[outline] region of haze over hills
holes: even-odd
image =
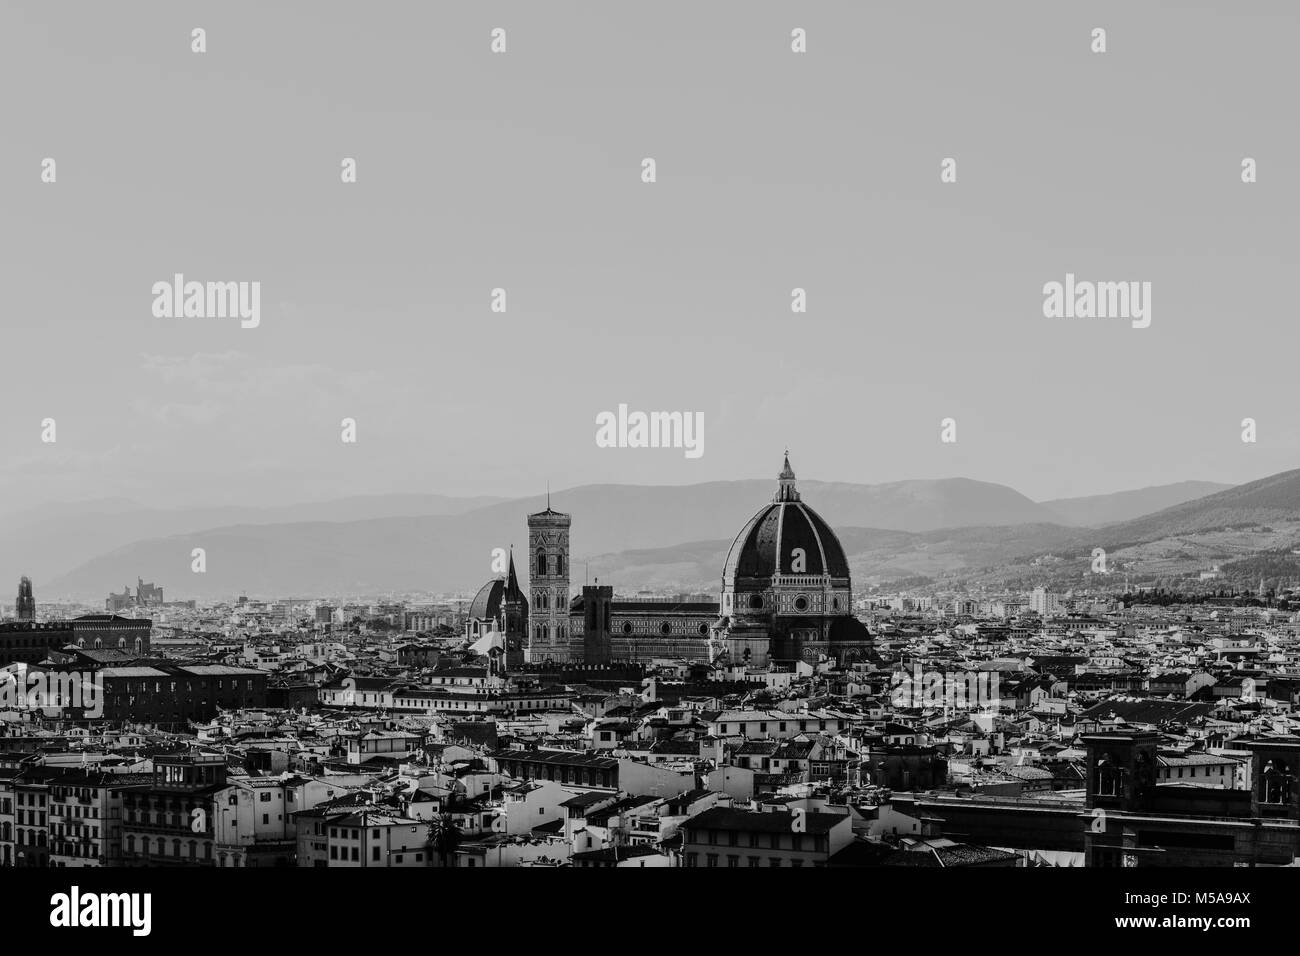
[[[1110,542],[1112,546],[1126,543],[1149,541],[1180,535],[1238,526],[1300,521],[1300,468],[1240,485],[1146,515],[1100,529],[1098,536],[1102,543]]]
[[[248,594],[351,593],[396,590],[454,590],[477,586],[489,577],[491,549],[527,543],[526,514],[546,508],[545,495],[491,504],[455,515],[381,516],[360,521],[245,523],[135,540],[39,584],[45,599],[99,597],[141,574],[169,588],[168,597],[219,597],[246,590]],[[681,486],[590,485],[555,493],[553,507],[574,514],[572,543],[575,565],[586,555],[679,545],[684,539],[731,538],[772,495],[774,481],[759,479]],[[962,479],[866,485],[801,481],[800,488],[835,527],[869,526],[914,531],[993,520],[1008,525],[1052,520],[1052,513],[1005,486]],[[190,553],[193,547],[207,548],[207,571],[203,576],[189,572]],[[207,542],[220,542],[221,554]]]
[[[142,540],[239,524],[273,524],[300,521],[345,521],[409,515],[453,515],[502,501],[495,497],[458,498],[432,494],[397,494],[352,497],[328,501],[270,507],[221,507],[205,509],[161,509],[145,507],[127,499],[118,498],[46,505],[0,516],[0,581],[16,580],[23,573],[38,582],[62,574],[88,556],[113,551]],[[127,581],[135,582],[136,574],[123,567],[114,586],[118,589]],[[138,573],[149,579],[152,572],[143,565]]]
[[[1096,527],[1129,520],[1234,487],[1223,483],[1200,481],[1186,481],[1109,494],[1043,501],[1041,504],[1056,514],[1064,524],[1087,527]]]
[[[253,596],[374,594],[395,591],[449,591],[475,588],[490,577],[492,548],[526,545],[525,514],[545,508],[545,496],[465,506],[466,499],[443,499],[438,496],[382,496],[282,509],[252,509],[255,519],[204,527],[208,512],[148,513],[157,524],[188,521],[190,525],[175,533],[142,533],[83,562],[68,562],[69,556],[96,552],[92,547],[69,547],[83,525],[82,541],[122,534],[121,520],[140,516],[130,511],[72,519],[61,542],[44,541],[49,562],[61,558],[74,567],[37,580],[42,600],[75,599],[95,601],[141,576],[163,585],[169,598],[216,599],[244,592]],[[1010,561],[1093,538],[1061,525],[1059,513],[1004,486],[962,478],[869,485],[799,481],[800,492],[841,534],[857,579],[864,583],[919,574],[930,576]],[[685,486],[590,485],[555,493],[552,505],[575,516],[572,535],[574,582],[581,583],[584,565],[622,587],[715,587],[726,548],[747,519],[771,498],[773,481],[756,479]],[[206,548],[207,573],[190,572],[191,549]],[[1124,505],[1097,500],[1081,506],[1098,514]],[[1148,497],[1159,488],[1096,498]],[[41,523],[26,525],[29,547]],[[127,530],[145,531],[148,521],[135,521]],[[394,514],[409,508],[442,513]],[[297,514],[314,520],[284,520]]]

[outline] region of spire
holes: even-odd
[[[773,500],[777,502],[786,501],[800,501],[798,492],[796,488],[796,478],[789,461],[787,448],[785,454],[783,469],[778,476],[779,487],[777,494]]]
[[[522,597],[522,592],[519,586],[513,558],[513,545],[511,545],[506,583],[504,594],[507,599],[517,600]]]

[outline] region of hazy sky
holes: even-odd
[[[1006,483],[1039,500],[1191,479],[1243,482],[1300,465],[1296,372],[1300,6],[1280,3],[702,3],[6,3],[0,6],[0,79],[6,92],[0,148],[0,278],[4,292],[0,490],[36,501],[123,495],[167,505],[260,504],[392,491],[511,495],[598,481],[668,483],[775,475],[786,443],[801,477],[861,482],[955,475]],[[155,319],[151,286],[179,271],[190,279],[262,282],[261,327],[243,330],[236,319]],[[1151,327],[1114,319],[1044,319],[1042,286],[1071,272],[1083,279],[1152,282]],[[595,415],[618,407],[704,412],[705,454],[596,447]],[[940,419],[957,419],[958,443],[939,443]],[[508,53],[489,53],[491,28],[507,29]],[[809,313],[790,313],[791,288],[807,289]],[[1243,417],[1258,419],[1258,444],[1239,441]],[[357,158],[358,183],[340,183],[342,157]],[[340,442],[341,418],[358,420],[358,444]],[[939,162],[957,159],[958,183],[939,183]],[[807,29],[808,53],[790,53],[791,28]],[[1109,52],[1090,52],[1090,30],[1107,28]],[[1258,160],[1259,183],[1239,181],[1244,156]],[[206,28],[208,53],[190,53],[191,28]],[[508,313],[488,310],[493,287],[507,289]],[[658,183],[640,182],[642,158],[656,158]],[[40,443],[43,418],[57,419],[57,444]],[[40,182],[42,158],[57,160],[57,184]]]

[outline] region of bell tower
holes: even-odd
[[[559,662],[569,660],[569,532],[572,517],[551,509],[548,492],[547,510],[528,516],[529,544],[529,574],[531,605],[524,657],[527,664],[538,664],[548,660]]]

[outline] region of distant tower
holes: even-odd
[[[17,620],[21,622],[34,622],[36,618],[31,579],[22,575],[18,590],[16,612]]]
[[[544,511],[528,516],[531,607],[529,615],[528,641],[525,652],[525,661],[532,665],[548,660],[565,662],[569,655],[569,535],[571,516],[551,510],[548,494],[548,508]]]

